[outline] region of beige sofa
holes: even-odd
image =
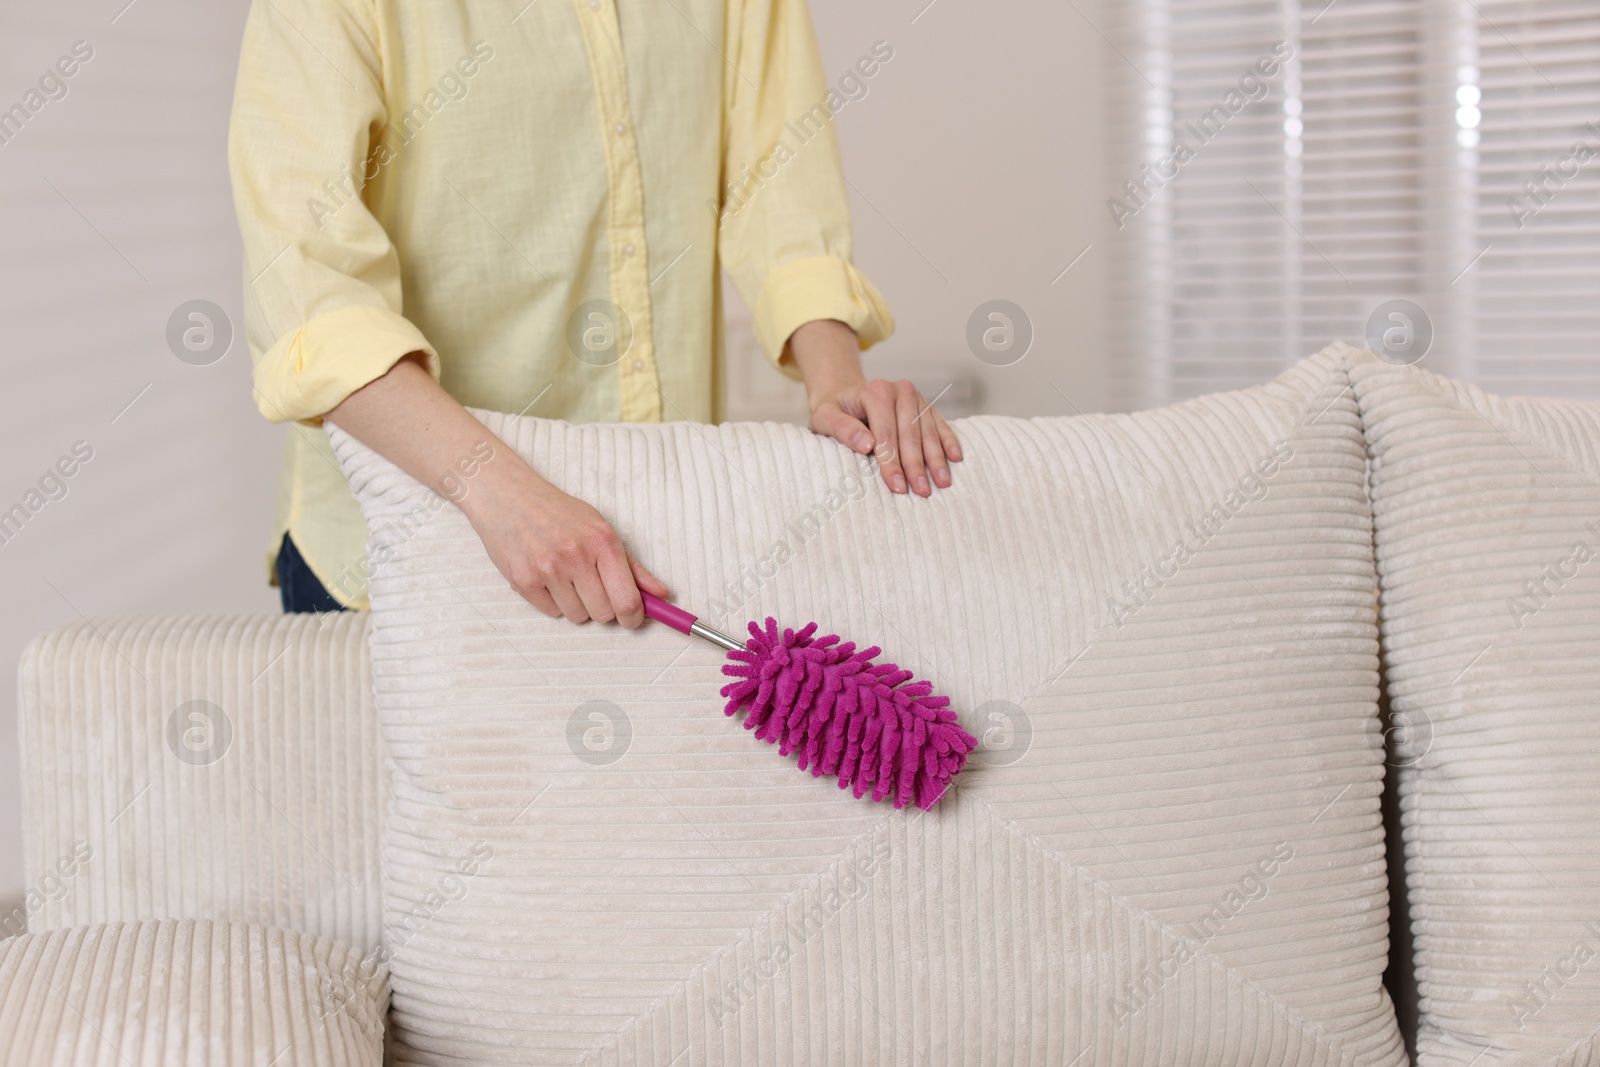
[[[0,945],[14,993],[0,1003],[0,1033],[11,1032],[14,1062],[194,1062],[379,1063],[384,1008],[379,869],[386,775],[371,695],[364,614],[89,619],[40,635],[24,653],[20,682],[31,934]],[[152,930],[153,920],[192,919],[185,930]],[[156,725],[146,714],[171,708]],[[229,948],[236,942],[253,947],[249,955]],[[108,1046],[96,1034],[120,1035]],[[213,707],[229,709],[212,724]]]
[[[29,933],[0,943],[0,1063],[373,1063],[388,1062],[1240,1064],[1401,1063],[1412,1048],[1425,1064],[1600,1064],[1596,852],[1600,810],[1600,631],[1589,523],[1600,523],[1600,414],[1581,404],[1510,402],[1337,345],[1263,388],[1140,415],[1051,420],[964,420],[968,477],[994,495],[924,516],[875,493],[804,433],[775,427],[585,429],[479,414],[504,439],[536,461],[615,441],[665,450],[653,476],[724,524],[715,470],[816,448],[817,483],[778,486],[789,503],[845,486],[790,562],[758,580],[745,614],[828,610],[951,690],[984,744],[965,785],[925,817],[831,792],[754,744],[715,713],[713,660],[679,659],[674,635],[572,633],[490,590],[453,614],[443,589],[492,579],[449,514],[393,548],[394,565],[374,578],[376,615],[91,618],[42,634],[24,652],[20,679]],[[648,664],[661,704],[639,705],[636,681],[598,692],[629,712],[635,747],[621,765],[585,756],[564,713],[550,735],[518,733],[502,710],[577,704],[560,672],[573,656],[620,673]],[[875,589],[847,560],[906,523],[926,523],[906,567],[924,576],[940,560],[978,582],[926,581],[897,615],[892,574]],[[421,490],[348,439],[335,441],[373,526],[415,507]],[[571,742],[552,818],[529,829],[515,820],[524,769]],[[671,865],[673,851],[705,860],[677,880],[590,912],[593,855],[618,883]],[[607,513],[657,561],[689,525],[659,537],[621,475]],[[707,761],[740,793],[722,815],[596,825],[606,810],[715,809]],[[788,509],[742,500],[749,538],[728,556],[761,560]],[[1029,694],[980,681],[995,657],[1055,673]],[[860,893],[815,887],[864,856],[888,873]],[[749,795],[770,795],[780,826],[741,838]],[[680,562],[658,568],[675,588],[738,589]],[[788,851],[818,819],[840,820],[836,847]],[[777,925],[747,920],[770,901],[800,939],[773,956]],[[1016,589],[1016,618],[994,613],[984,583]],[[712,709],[688,745],[668,729],[699,706]],[[427,719],[437,702],[460,701],[460,718]],[[641,781],[678,801],[637,800]],[[720,862],[747,885],[715,885]]]

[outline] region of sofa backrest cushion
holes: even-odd
[[[1355,362],[1351,373],[1369,440],[1385,663],[1400,785],[1406,868],[1420,1006],[1418,1053],[1421,1064],[1534,1063],[1563,1067],[1600,1061],[1600,639],[1600,403],[1500,398],[1438,375],[1369,358]]]
[[[955,486],[926,499],[893,496],[853,454],[798,427],[769,424],[576,425],[476,411],[487,428],[559,487],[593,503],[684,606],[726,632],[770,615],[795,628],[813,619],[933,682],[985,743],[950,795],[929,813],[861,800],[798,769],[722,714],[722,653],[658,624],[633,630],[547,618],[509,588],[462,513],[335,426],[328,433],[369,523],[376,707],[395,772],[384,872],[395,1042],[425,1058],[532,1064],[909,1062],[1399,1064],[1405,1057],[1382,981],[1387,943],[1375,585],[1363,448],[1343,349],[1332,349],[1263,386],[1130,416],[963,419]]]

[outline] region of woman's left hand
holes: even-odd
[[[805,381],[811,413],[810,428],[817,433],[832,437],[859,454],[876,454],[882,479],[893,492],[930,496],[933,484],[945,489],[952,484],[949,464],[963,458],[958,439],[944,419],[909,381],[867,380],[861,369],[856,334],[847,325],[833,320],[818,320],[802,325],[790,338],[790,349]]]

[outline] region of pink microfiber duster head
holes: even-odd
[[[861,649],[835,635],[812,639],[818,624],[781,631],[770,616],[764,630],[751,621],[748,642],[739,642],[701,624],[693,615],[644,593],[646,614],[676,629],[714,642],[729,652],[723,673],[737,679],[722,687],[727,716],[746,711],[745,725],[759,739],[778,744],[781,756],[798,752],[798,766],[815,776],[838,775],[840,788],[852,787],[858,799],[871,787],[874,802],[892,796],[895,809],[913,803],[927,811],[943,796],[977,741],[960,726],[947,698],[932,694],[932,685],[891,663],[873,664],[879,647]]]

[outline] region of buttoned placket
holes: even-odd
[[[619,322],[614,333],[619,342],[631,336],[631,342],[618,361],[622,421],[662,421],[662,400],[654,351],[641,166],[629,102],[625,65],[615,0],[573,0],[595,86],[608,177],[608,230],[610,262],[611,300],[627,319],[628,330]]]

